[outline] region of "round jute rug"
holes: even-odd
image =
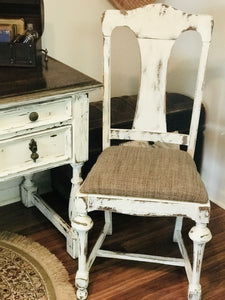
[[[74,288],[69,282],[68,274],[62,263],[52,254],[44,247],[28,238],[13,233],[3,232],[0,235],[0,299],[3,300],[56,300],[76,300]]]

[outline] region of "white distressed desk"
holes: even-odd
[[[32,176],[34,173],[66,164],[71,164],[73,171],[71,198],[82,180],[80,176],[81,167],[88,158],[88,134],[89,92],[100,87],[101,83],[49,57],[47,64],[37,68],[0,68],[0,182],[23,175],[24,180],[21,186],[21,199],[25,206],[29,207],[34,205],[65,235],[67,242],[67,250],[72,257],[76,257],[76,235],[67,223],[48,206],[38,194],[37,189],[32,180]]]

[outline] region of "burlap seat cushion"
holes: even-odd
[[[187,152],[172,149],[156,148],[131,147],[117,146],[112,146],[103,151],[84,182],[81,188],[81,193],[96,194],[148,198],[186,201],[202,203],[206,203],[208,199],[207,193],[193,160]]]

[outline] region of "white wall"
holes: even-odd
[[[101,19],[102,15],[105,10],[114,8],[108,0],[67,0],[63,1],[59,0],[45,0],[45,28],[43,38],[43,45],[48,49],[50,56],[56,58],[90,76],[100,81],[103,80],[102,72],[103,66],[101,25]],[[138,87],[132,75],[127,76],[127,74],[134,74],[136,66],[134,58],[132,64],[128,63],[128,59],[123,61],[121,57],[114,71],[117,86],[112,95],[121,95],[121,93],[131,93],[137,90],[132,87]],[[121,51],[114,54],[118,62],[118,55],[125,49],[124,54],[125,58],[133,58],[134,54],[132,50],[136,42],[125,35],[122,33],[116,36],[117,45],[120,44]]]
[[[107,9],[112,8],[111,4],[106,0],[67,0],[63,1],[59,0],[45,0],[45,28],[43,38],[43,44],[48,50],[50,55],[69,65],[74,67],[81,71],[98,80],[102,81],[102,74],[101,70],[102,62],[102,54],[101,19],[102,12]]]

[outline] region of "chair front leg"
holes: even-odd
[[[89,281],[89,270],[87,264],[87,251],[88,231],[92,228],[93,224],[92,219],[87,215],[77,215],[74,219],[72,223],[72,227],[76,230],[77,234],[77,238],[78,258],[78,270],[76,274],[75,283],[75,284],[77,288],[77,299],[82,300],[87,299],[87,295],[88,295],[87,289]]]
[[[181,233],[183,222],[183,217],[176,217],[176,219],[174,231],[173,238],[173,242],[177,242],[176,243],[178,242],[177,237],[177,232],[180,232]]]
[[[112,213],[108,211],[105,211],[104,216],[105,214],[105,223],[110,225],[107,227],[109,228],[107,232],[107,235],[112,235],[112,229],[113,231],[112,226]]]
[[[206,226],[206,224],[197,224],[191,230],[190,229],[189,236],[193,241],[193,271],[191,281],[189,282],[188,299],[191,300],[200,300],[201,298],[201,289],[200,278],[202,263],[205,245],[207,242],[211,240],[212,236],[210,231]]]
[[[77,290],[77,296],[78,300],[82,300],[86,299],[88,294],[87,289],[89,281],[89,268],[87,264],[87,253],[88,231],[92,228],[93,224],[92,220],[87,214],[87,204],[84,198],[77,197],[75,200],[74,213],[71,218],[71,224],[72,228],[76,231],[77,235],[77,239],[78,261],[78,270],[76,274],[75,283]]]

